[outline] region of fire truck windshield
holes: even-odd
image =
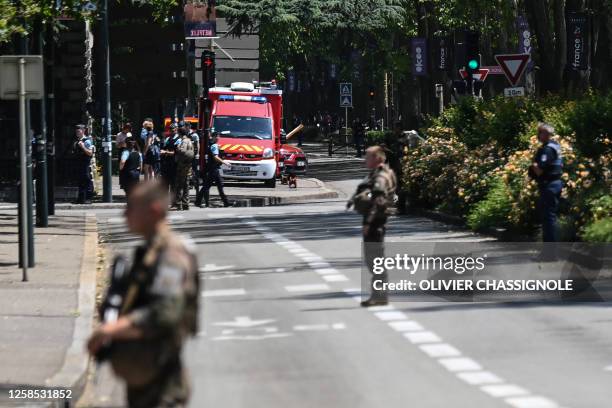
[[[272,139],[272,124],[270,118],[239,116],[215,116],[213,122],[213,129],[223,137],[234,138],[253,138],[263,140],[267,140]]]

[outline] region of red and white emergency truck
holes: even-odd
[[[245,180],[263,180],[268,187],[275,187],[279,168],[281,143],[282,101],[282,91],[273,86],[256,86],[251,83],[232,83],[230,87],[217,87],[209,89],[208,96],[211,104],[209,128],[219,135],[218,143],[224,160],[231,162],[231,167],[222,167],[221,171],[224,179]]]

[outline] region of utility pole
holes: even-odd
[[[103,62],[104,67],[103,72],[103,81],[104,85],[103,98],[103,107],[104,111],[103,120],[103,155],[102,159],[103,169],[103,201],[108,203],[112,202],[112,166],[111,105],[110,82],[110,59],[109,36],[109,24],[108,19],[109,5],[108,0],[103,0],[101,14],[102,20],[101,41],[104,55]]]

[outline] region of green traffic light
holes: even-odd
[[[473,59],[474,60],[470,60],[468,63],[469,68],[473,70],[478,69],[479,65],[478,61]]]

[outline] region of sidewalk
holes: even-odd
[[[95,217],[82,215],[58,216],[50,217],[50,228],[35,228],[35,246],[36,266],[28,270],[29,282],[22,282],[21,270],[18,266],[18,245],[16,211],[0,209],[0,359],[0,406],[61,406],[33,401],[20,401],[18,405],[8,398],[8,390],[21,389],[63,388],[72,390],[72,403],[76,401],[84,385],[88,361],[83,345],[91,330],[95,299],[95,282],[97,251],[97,230]]]
[[[298,188],[290,188],[286,185],[282,185],[279,180],[275,188],[268,188],[261,182],[253,182],[225,181],[225,192],[231,201],[235,202],[237,207],[258,207],[301,202],[307,201],[338,198],[338,192],[327,186],[321,181],[315,178],[303,177],[298,177]],[[112,191],[113,203],[105,203],[101,202],[102,185],[97,186],[98,195],[97,200],[91,204],[83,205],[68,203],[57,203],[55,208],[64,210],[69,209],[122,209],[125,204],[125,195],[119,186],[118,177],[113,176],[113,186]],[[216,186],[213,186],[210,191],[211,205],[221,205]],[[190,195],[192,203],[195,199],[195,190],[191,188]]]

